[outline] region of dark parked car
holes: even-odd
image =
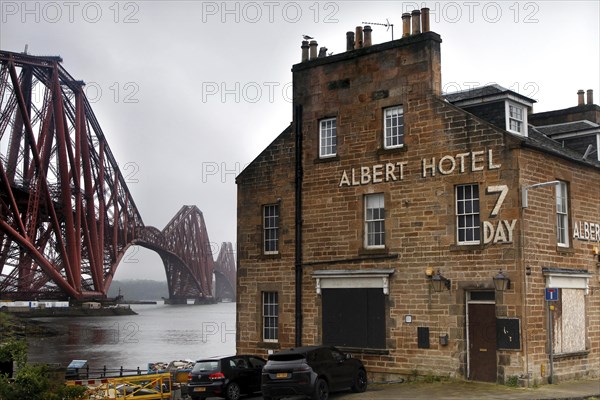
[[[248,394],[261,391],[261,371],[266,362],[264,359],[253,355],[239,355],[235,356],[217,358],[203,359],[196,361],[192,370],[188,376],[188,394],[193,400],[202,399],[209,397],[223,397],[229,400],[236,400],[240,398],[241,394]]]
[[[328,346],[310,346],[295,348],[270,355],[262,373],[262,392],[264,400],[272,400],[291,395],[304,395],[310,397],[314,400],[326,400],[331,392],[349,388],[355,392],[364,392],[367,387],[367,373],[361,361],[343,353],[334,347]]]

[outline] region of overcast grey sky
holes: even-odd
[[[308,34],[333,53],[345,52],[345,34],[364,22],[394,23],[394,39],[401,37],[401,13],[425,6],[431,8],[431,29],[442,36],[442,86],[447,93],[494,82],[537,100],[536,112],[575,106],[577,89],[594,89],[595,103],[600,103],[600,11],[599,1],[243,1],[50,1],[1,1],[0,49],[21,52],[27,43],[30,55],[61,55],[65,69],[75,78],[87,82],[86,92],[146,224],[162,229],[183,204],[195,204],[203,211],[209,235],[216,254],[222,241],[236,241],[236,175],[264,149],[292,120],[291,87],[291,66],[300,61],[302,34]],[[149,250],[133,248],[117,270],[116,279],[139,278],[165,280],[161,259]],[[372,24],[374,44],[392,40],[391,29]]]

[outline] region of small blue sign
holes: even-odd
[[[545,300],[548,301],[558,301],[558,289],[556,288],[546,288],[545,291]]]

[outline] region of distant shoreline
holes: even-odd
[[[47,308],[43,309],[15,310],[10,310],[10,308],[6,308],[1,311],[23,318],[34,318],[57,317],[84,317],[88,316],[92,317],[103,316],[116,316],[139,315],[129,307],[107,307],[96,309],[86,309],[78,307],[69,307],[67,308]]]

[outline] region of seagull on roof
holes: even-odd
[[[303,37],[306,41],[307,40],[314,39],[314,38],[308,35],[304,34]]]

